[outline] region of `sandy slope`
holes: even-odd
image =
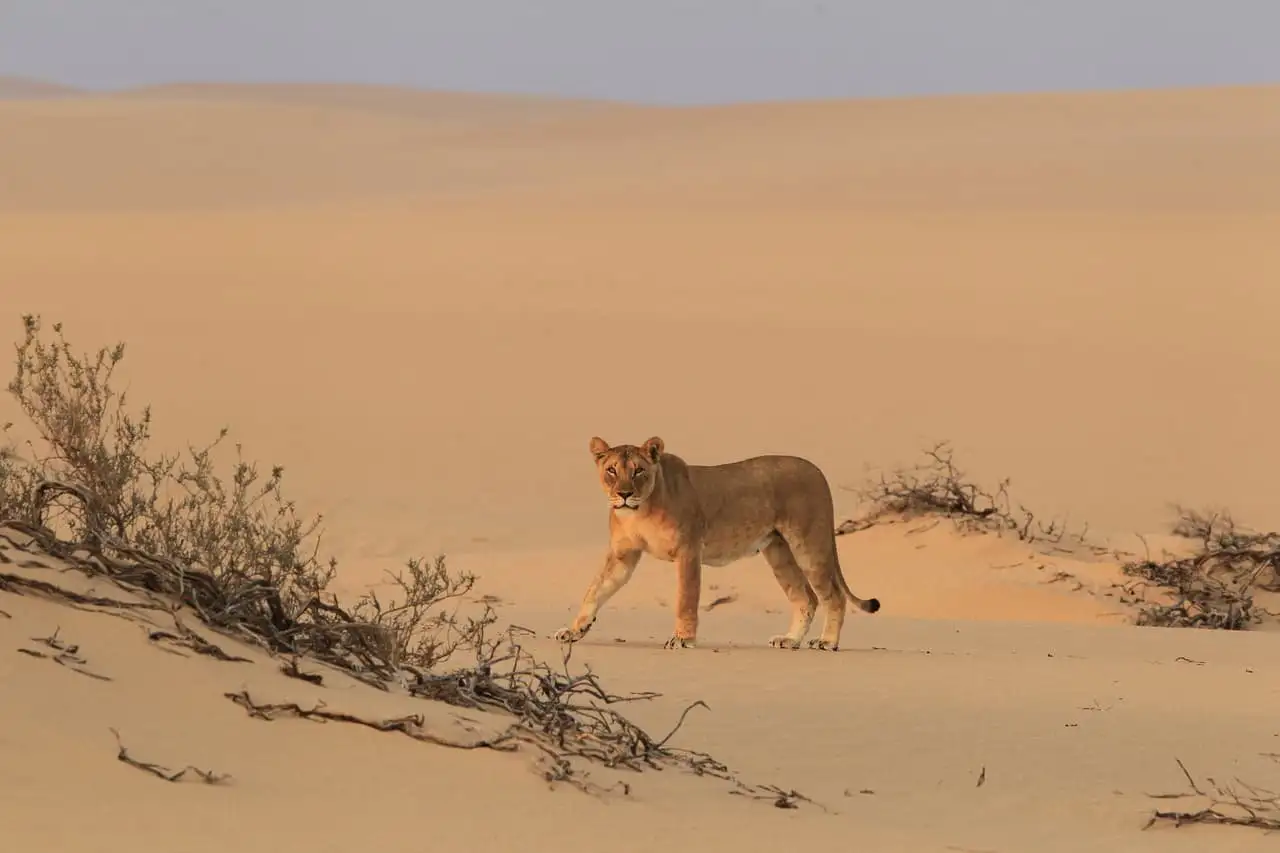
[[[1280,271],[1280,88],[667,109],[326,87],[173,87],[107,96],[0,101],[0,306],[47,315],[83,347],[126,339],[131,396],[154,402],[161,442],[199,441],[227,422],[252,457],[284,463],[299,501],[326,514],[345,589],[360,589],[408,556],[446,550],[455,566],[478,571],[504,618],[546,634],[567,620],[600,553],[604,517],[586,446],[593,433],[619,443],[658,434],[689,461],[712,462],[768,451],[806,454],[843,487],[947,437],[964,467],[986,483],[1012,475],[1014,494],[1044,517],[1066,514],[1097,543],[1130,548],[1126,534],[1161,530],[1168,500],[1224,504],[1259,525],[1280,516],[1267,391],[1280,364],[1270,327],[1280,292],[1266,286]],[[525,849],[532,839],[572,850],[647,849],[693,837],[698,847],[760,850],[838,840],[904,850],[1246,849],[1269,842],[1249,830],[1138,830],[1152,804],[1142,793],[1180,787],[1175,755],[1200,773],[1276,785],[1275,638],[1128,628],[1107,558],[1032,549],[1004,537],[961,537],[945,527],[882,527],[840,540],[853,589],[882,598],[881,615],[849,619],[842,655],[769,653],[761,644],[785,619],[782,599],[761,560],[708,572],[706,598],[737,596],[704,616],[701,650],[678,656],[657,649],[670,625],[670,569],[652,564],[619,596],[579,654],[621,689],[660,689],[667,697],[634,712],[659,731],[694,697],[711,705],[681,736],[758,779],[800,789],[839,814],[745,803],[698,779],[638,779],[632,802],[595,803],[571,791],[548,793],[519,757],[450,752],[371,732],[249,719],[220,695],[240,688],[393,714],[414,703],[349,686],[318,690],[275,675],[271,666],[177,659],[150,648],[137,626],[0,592],[0,649],[61,629],[112,682],[98,682],[29,655],[0,656],[0,740],[6,764],[6,829],[42,849],[174,849],[264,846]],[[113,761],[112,725],[143,758],[216,767],[236,776],[230,787],[167,786]],[[144,836],[126,802],[157,802]]]

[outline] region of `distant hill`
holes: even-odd
[[[65,96],[77,94],[81,91],[73,87],[46,81],[18,76],[0,76],[0,99],[40,98]]]
[[[117,97],[194,101],[199,100],[226,101],[351,110],[418,117],[475,119],[484,116],[509,118],[527,114],[541,118],[574,116],[592,111],[641,107],[613,101],[513,94],[480,93],[360,84],[294,83],[170,83],[119,90],[111,94]]]

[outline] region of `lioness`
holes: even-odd
[[[590,583],[572,625],[554,634],[562,642],[576,642],[590,630],[601,607],[629,581],[643,553],[677,565],[675,630],[665,648],[691,648],[696,640],[702,564],[719,567],[762,552],[793,608],[788,631],[768,641],[773,648],[798,648],[811,626],[819,600],[824,605],[825,619],[821,636],[808,642],[810,648],[837,650],[848,601],[871,614],[881,606],[876,598],[860,599],[851,592],[840,570],[834,532],[834,510],[830,488],[821,470],[804,458],[778,455],[760,456],[724,464],[705,466],[688,465],[680,457],[665,452],[663,439],[654,436],[641,445],[611,445],[595,436],[589,441],[602,487],[610,499],[610,542],[602,569]]]

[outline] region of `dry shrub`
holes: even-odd
[[[1141,610],[1137,621],[1139,625],[1244,630],[1261,621],[1266,612],[1255,606],[1253,590],[1280,591],[1280,533],[1247,531],[1238,526],[1228,512],[1207,512],[1174,506],[1177,517],[1172,531],[1175,535],[1196,542],[1196,548],[1190,555],[1158,561],[1148,558],[1124,563],[1124,574],[1137,579],[1124,587],[1128,593],[1137,593],[1140,587],[1154,586],[1173,594],[1174,602],[1167,604],[1149,604]]]
[[[150,562],[145,582],[135,570],[132,581],[166,593],[184,577],[207,577],[208,583],[188,585],[187,600],[216,626],[245,628],[273,651],[350,658],[383,678],[400,665],[429,670],[461,649],[470,648],[495,619],[488,609],[463,621],[444,606],[468,594],[476,578],[450,571],[441,555],[432,561],[416,559],[390,578],[397,589],[396,599],[384,603],[371,591],[345,609],[328,589],[337,572],[336,559],[320,557],[322,516],[303,517],[282,490],[284,468],[274,465],[265,473],[245,459],[239,443],[223,475],[218,462],[228,429],[206,444],[189,446],[184,453],[153,452],[151,408],[131,409],[126,393],[113,387],[114,372],[125,356],[124,344],[83,354],[74,351],[55,323],[51,340],[43,339],[39,317],[24,316],[24,338],[16,348],[16,375],[7,388],[39,436],[21,448],[10,440],[0,461],[0,518],[25,521],[47,529],[67,543],[88,544],[111,559]],[[336,645],[358,647],[335,653]],[[335,633],[352,635],[338,643]],[[159,579],[167,571],[173,583]]]
[[[870,508],[858,517],[844,521],[835,529],[838,536],[866,529],[877,524],[933,516],[951,519],[964,531],[1012,532],[1022,541],[1043,540],[1057,545],[1066,535],[1066,526],[1057,521],[1039,522],[1031,511],[1021,505],[1013,506],[1008,489],[1011,482],[1008,478],[1000,480],[993,489],[977,485],[955,464],[950,443],[943,441],[924,451],[922,461],[911,467],[900,467],[855,491],[861,501]],[[1087,531],[1082,531],[1071,538],[1083,542]]]

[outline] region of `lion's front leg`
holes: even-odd
[[[698,623],[698,612],[701,588],[701,565],[700,548],[690,548],[676,556],[677,583],[675,613],[675,631],[665,645],[667,649],[678,648],[689,648],[695,646]]]
[[[578,613],[570,627],[559,629],[553,637],[560,642],[575,642],[583,638],[591,628],[599,611],[607,601],[623,587],[631,578],[642,552],[638,551],[615,553],[611,549],[606,556],[603,567],[587,588]]]

